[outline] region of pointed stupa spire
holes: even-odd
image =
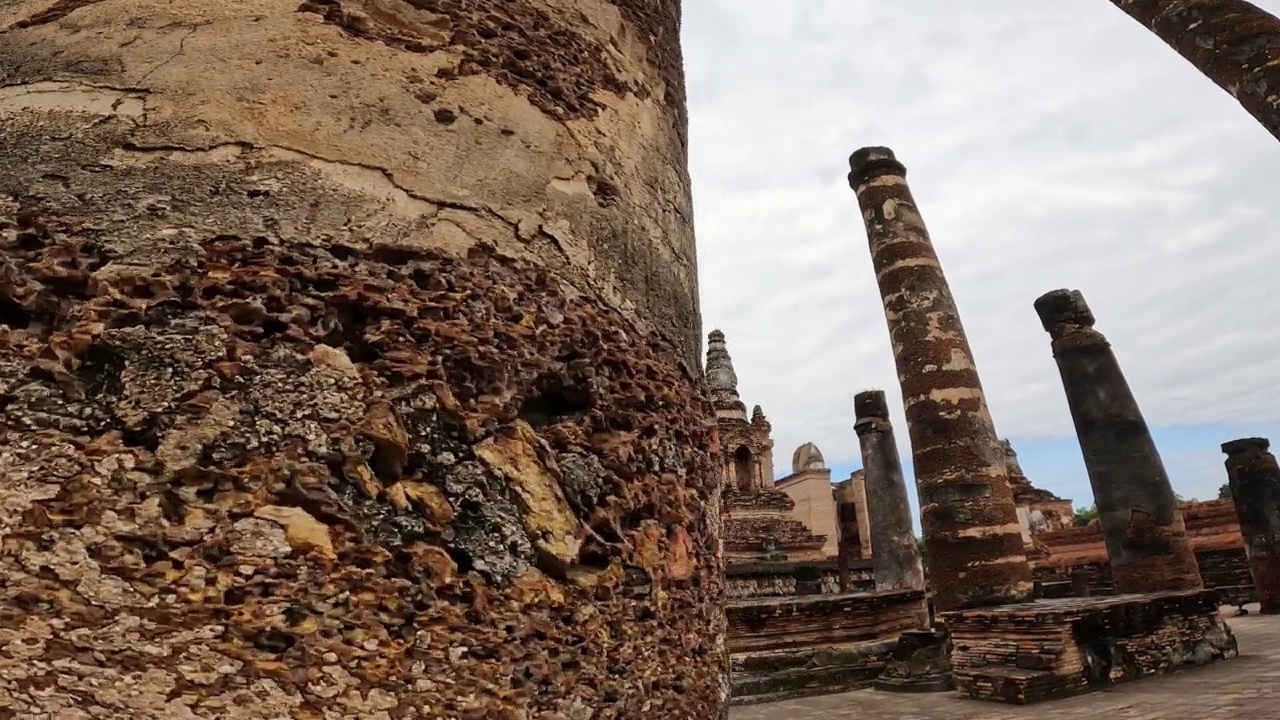
[[[728,418],[747,419],[745,404],[741,401],[737,388],[738,379],[726,346],[724,333],[717,328],[709,333],[706,357],[706,379],[711,392],[714,407],[718,418]]]
[[[761,406],[757,404],[753,408],[751,419],[752,424],[757,427],[763,428],[767,430],[771,429],[771,425],[768,420]]]

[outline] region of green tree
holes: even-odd
[[[1225,484],[1221,485],[1218,491],[1218,499],[1229,499],[1233,497],[1231,488],[1229,484],[1223,483]]]
[[[1077,508],[1075,512],[1075,522],[1076,526],[1081,527],[1088,525],[1094,519],[1099,515],[1095,504],[1082,508]]]

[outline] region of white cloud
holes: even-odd
[[[787,4],[754,0],[691,0],[685,4],[685,48],[691,119],[691,150],[704,324],[725,330],[747,404],[762,404],[774,425],[778,459],[812,439],[833,464],[858,458],[850,398],[857,390],[880,386],[899,402],[892,355],[855,199],[845,180],[848,154],[862,145],[889,144],[902,160],[956,296],[1000,434],[1028,439],[1070,436],[1070,419],[1048,343],[1031,306],[1036,296],[1059,287],[1079,288],[1090,302],[1152,426],[1280,420],[1273,391],[1280,383],[1280,235],[1275,189],[1280,186],[1280,146],[1240,106],[1146,30],[1103,0],[953,2],[949,0],[804,0]],[[1280,0],[1254,0],[1269,11],[1280,12]]]

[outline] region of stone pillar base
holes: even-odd
[[[897,646],[900,633],[925,626],[927,615],[925,592],[920,589],[852,594],[739,600],[727,602],[728,640],[732,666],[731,701],[734,705],[774,701],[797,696],[837,693],[867,687],[883,672]]]
[[[896,648],[896,640],[885,639],[838,645],[827,645],[768,652],[732,655],[731,705],[759,704],[799,697],[840,693],[869,687],[884,670]]]
[[[1015,704],[1028,704],[1095,691],[1115,684],[1168,673],[1189,665],[1203,665],[1238,655],[1236,639],[1220,616],[1215,592],[1200,590],[1110,597],[1049,600],[985,609],[945,613],[942,617],[954,644],[951,660],[960,694],[971,698]]]
[[[890,692],[944,692],[956,689],[956,683],[950,660],[952,645],[949,637],[945,632],[926,630],[905,632],[900,636],[892,657],[884,672],[877,678],[873,685],[875,689]]]

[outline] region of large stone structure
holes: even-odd
[[[1245,0],[1111,0],[1112,3],[1164,41],[1216,84],[1230,94],[1274,136],[1280,140],[1280,86],[1280,19]]]
[[[1214,592],[1195,590],[1102,598],[1066,598],[947,613],[943,617],[953,640],[951,664],[960,693],[970,698],[1014,704],[1030,704],[1103,689],[1118,684],[1170,673],[1192,665],[1204,665],[1238,656],[1237,639],[1221,617]]]
[[[1280,465],[1269,450],[1270,442],[1263,438],[1245,438],[1222,444],[1222,451],[1227,455],[1226,466],[1230,486],[1257,595],[1263,614],[1280,614]]]
[[[1093,328],[1095,319],[1079,291],[1056,290],[1039,297],[1033,304],[1045,330],[1051,335],[1053,354],[1057,363],[1094,495],[1116,588],[1120,593],[1143,593],[1195,589],[1203,586],[1178,503],[1159,454],[1141,412],[1105,336]]]
[[[0,704],[13,717],[266,718],[721,718],[727,692],[718,509],[720,482],[697,365],[700,335],[677,0],[521,0],[501,3],[383,0],[20,0],[0,4],[0,406],[0,604],[4,609]]]
[[[827,537],[813,533],[804,523],[794,517],[795,502],[788,494],[774,487],[771,426],[760,407],[756,405],[749,421],[737,388],[738,379],[728,352],[723,331],[713,330],[709,333],[705,370],[714,408],[719,446],[720,473],[724,488],[723,503],[725,559],[731,564],[773,562],[819,561],[823,559]],[[780,567],[779,572],[792,572]]]
[[[760,599],[730,602],[727,610],[733,669],[733,703],[738,704],[763,702],[802,695],[842,692],[871,685],[891,661],[900,633],[921,630],[927,619],[925,591],[918,589],[886,592],[845,594],[784,599]]]
[[[872,556],[877,590],[925,589],[924,573],[915,536],[910,505],[902,467],[891,422],[885,392],[876,390],[856,394],[854,402],[856,419],[855,428],[859,440],[866,481],[866,495],[869,507],[871,541],[874,551]]]
[[[959,314],[926,229],[906,181],[906,169],[888,148],[862,148],[851,156],[849,181],[859,200],[888,325],[908,423],[935,604],[940,609],[964,608],[1018,601],[1031,595],[1032,582],[1003,458]]]
[[[822,549],[823,558],[837,558],[841,535],[837,520],[838,516],[837,505],[831,479],[831,471],[826,465],[820,449],[810,442],[799,446],[793,454],[791,472],[774,483],[775,488],[787,494],[795,504],[791,516],[802,522],[816,534],[823,535],[826,539]]]
[[[737,388],[738,380],[722,331],[715,329],[708,334],[705,370],[719,432],[719,441],[724,455],[728,480],[726,488],[745,494],[751,494],[772,486],[774,478],[771,427],[760,406],[755,406],[749,420]]]

